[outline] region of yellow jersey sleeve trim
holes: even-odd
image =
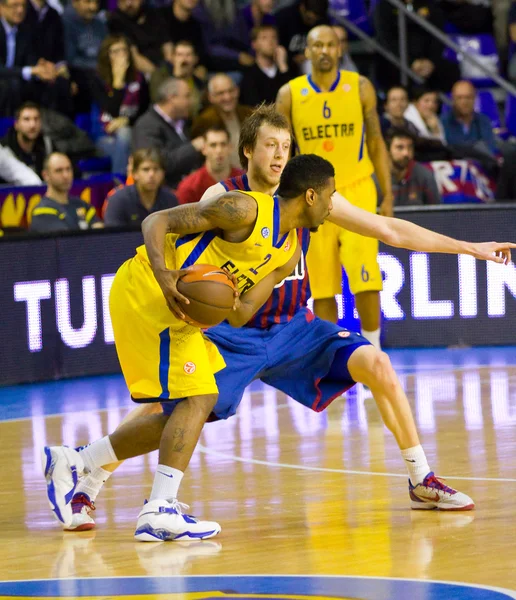
[[[93,207],[91,207],[88,211],[86,215],[86,221],[89,222],[91,221],[96,214],[96,209]]]
[[[61,216],[58,210],[53,208],[35,208],[32,213],[32,216],[37,216],[46,214],[53,215],[59,215],[61,219]]]

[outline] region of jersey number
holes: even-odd
[[[329,106],[327,105],[327,101],[325,101],[323,107],[323,118],[328,119],[331,117],[331,110]]]
[[[368,282],[370,277],[368,272],[365,268],[365,265],[362,265],[361,273],[362,281],[364,282]]]
[[[258,269],[262,268],[264,266],[269,262],[272,257],[272,255],[271,254],[267,254],[263,262],[255,269],[251,268],[250,271],[252,273],[255,275],[258,275]]]

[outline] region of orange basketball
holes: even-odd
[[[181,309],[189,318],[191,324],[204,328],[214,326],[225,320],[232,309],[234,302],[234,294],[235,288],[232,281],[226,272],[218,267],[211,265],[196,264],[188,268],[188,272],[177,283],[177,288],[180,293],[189,299],[189,304],[179,302]]]

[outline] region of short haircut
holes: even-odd
[[[193,50],[194,54],[197,54],[195,46],[192,41],[185,39],[179,39],[181,40],[177,41],[174,45],[176,49],[179,46],[184,46],[189,47]]]
[[[281,197],[288,200],[299,196],[303,194],[309,189],[313,189],[319,193],[327,186],[330,178],[335,177],[335,171],[333,166],[330,162],[323,158],[314,154],[303,154],[295,157],[290,160],[285,167],[281,176],[277,194]]]
[[[402,90],[407,96],[408,99],[408,92],[406,88],[404,86],[400,85],[393,85],[387,90],[385,98],[387,102],[388,101],[389,95],[392,91],[397,90]]]
[[[27,102],[22,103],[18,108],[15,113],[15,120],[18,120],[20,117],[22,112],[27,109],[36,110],[41,114],[41,107],[36,103],[31,101],[27,101]]]
[[[326,18],[328,12],[329,4],[328,0],[301,0],[301,4],[304,6],[305,10],[309,11],[314,13],[321,18]]]
[[[273,104],[262,104],[242,122],[240,134],[238,152],[241,165],[244,169],[248,169],[248,160],[244,153],[244,150],[254,150],[261,125],[268,125],[274,128],[288,131],[290,133],[291,129],[288,121],[286,117],[278,112]]]
[[[417,137],[408,129],[403,127],[393,127],[388,129],[385,136],[385,140],[387,148],[390,149],[392,143],[395,138],[410,139],[414,145]]]
[[[180,80],[173,77],[168,78],[160,84],[157,90],[156,97],[156,103],[158,104],[163,103],[167,101],[169,97],[178,95],[179,90]]]
[[[207,86],[208,92],[209,94],[213,93],[213,81],[220,78],[228,79],[231,83],[233,87],[238,87],[235,82],[227,73],[219,72],[215,74],[209,79]]]
[[[143,148],[134,152],[131,156],[133,164],[132,168],[133,172],[137,170],[141,165],[144,161],[150,161],[155,163],[159,165],[160,169],[165,170],[165,166],[163,158],[159,150],[155,148]]]
[[[251,36],[251,41],[256,41],[256,40],[261,32],[269,30],[273,30],[278,36],[278,32],[277,27],[271,24],[262,25],[258,26],[252,28],[250,36]]]
[[[228,129],[221,123],[215,123],[209,127],[204,131],[202,135],[203,135],[204,139],[207,139],[208,134],[211,132],[219,133],[223,133],[227,135],[228,141],[230,140],[230,135]]]
[[[52,152],[48,155],[45,157],[42,168],[43,171],[48,170],[49,163],[51,162],[52,158],[58,156],[65,157],[70,163],[71,165],[71,160],[67,154],[60,152],[55,151],[57,152]]]
[[[424,86],[416,86],[412,91],[412,100],[413,102],[417,102],[421,97],[427,94],[438,94],[438,91],[432,88],[431,88]]]

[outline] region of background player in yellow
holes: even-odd
[[[328,159],[335,166],[337,191],[353,204],[374,214],[377,209],[377,196],[372,174],[376,173],[383,195],[381,214],[392,217],[392,192],[388,156],[382,136],[376,106],[376,92],[368,79],[358,74],[338,69],[341,50],[337,36],[330,26],[318,26],[310,31],[307,41],[306,55],[312,65],[312,73],[293,79],[279,90],[276,109],[290,119],[300,153],[313,153]],[[341,263],[345,268],[360,318],[363,336],[376,346],[380,347],[380,303],[379,292],[382,288],[382,279],[377,260],[378,241],[340,229],[331,223],[325,223],[316,235],[312,235],[307,261],[314,301],[314,312],[322,318],[337,322],[337,310],[335,295],[342,291]]]
[[[277,195],[273,197],[257,192],[228,191],[204,202],[182,206],[152,214],[143,221],[144,246],[138,248],[136,256],[122,265],[116,275],[111,289],[110,308],[115,342],[123,374],[133,400],[141,402],[162,402],[164,412],[144,417],[144,433],[160,432],[159,461],[149,502],[145,504],[139,516],[135,536],[139,541],[165,541],[209,538],[221,532],[218,523],[198,520],[182,511],[186,507],[177,501],[179,486],[203,427],[217,400],[217,388],[213,373],[225,366],[217,348],[202,335],[200,329],[188,324],[177,300],[188,303],[175,286],[189,265],[205,263],[221,267],[229,260],[248,293],[243,294],[238,316],[228,319],[241,326],[253,315],[246,300],[251,295],[263,304],[270,293],[268,277],[277,273],[278,283],[291,273],[299,259],[296,228],[307,228],[315,232],[332,210],[331,198],[335,191],[334,168],[329,162],[315,155],[303,155],[291,160],[282,173]],[[42,455],[49,502],[55,515],[67,528],[72,522],[71,500],[77,484],[78,475],[104,465],[145,453],[151,449],[141,435],[142,422],[133,422],[79,451],[64,446],[46,447]]]

